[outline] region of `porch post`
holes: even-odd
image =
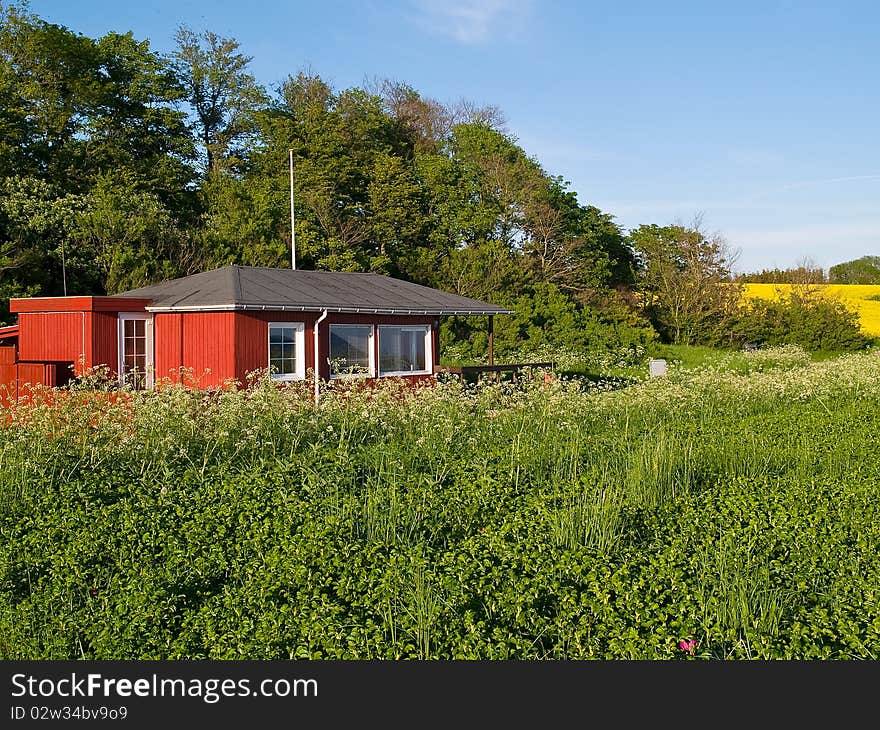
[[[488,315],[488,363],[490,366],[494,365],[494,315]]]

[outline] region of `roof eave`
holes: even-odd
[[[392,308],[346,307],[268,304],[234,304],[200,305],[170,305],[166,306],[158,305],[145,307],[147,311],[155,313],[240,311],[319,312],[327,311],[332,313],[385,315],[460,316],[483,316],[499,314],[514,314],[511,310],[500,309],[490,310],[479,310],[473,309],[467,310],[428,308],[423,309],[415,308]]]

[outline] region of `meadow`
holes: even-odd
[[[780,349],[714,356],[693,369],[672,361],[668,377],[633,378],[629,387],[541,373],[531,382],[463,385],[454,380],[412,390],[387,382],[368,390],[330,390],[316,409],[305,386],[279,388],[262,379],[247,391],[198,392],[176,386],[116,399],[86,389],[7,411],[0,437],[0,652],[3,659],[244,658],[644,659],[877,658],[880,654],[880,472],[875,439],[880,427],[880,350],[815,361],[795,346]]]
[[[807,290],[840,300],[850,309],[858,312],[861,326],[864,333],[873,337],[880,337],[880,285],[834,284],[807,284]],[[748,283],[743,285],[745,298],[758,298],[774,300],[791,293],[793,284],[782,284]]]

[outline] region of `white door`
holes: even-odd
[[[119,356],[118,369],[120,383],[136,389],[152,388],[154,379],[153,334],[153,315],[148,313],[120,313],[118,327]]]

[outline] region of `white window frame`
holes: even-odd
[[[145,321],[145,351],[146,375],[145,385],[146,389],[151,389],[154,385],[155,359],[154,352],[153,323],[153,314],[144,312],[128,313],[118,312],[117,337],[118,351],[117,372],[120,385],[125,385],[124,362],[124,325],[125,321],[140,320]]]
[[[374,324],[352,323],[339,322],[335,323],[331,323],[328,328],[328,347],[327,358],[330,365],[330,379],[336,379],[363,378],[374,378],[376,371],[376,327]],[[350,373],[334,374],[332,371],[332,363],[330,363],[330,356],[332,348],[332,335],[334,327],[368,327],[370,331],[368,345],[368,373]]]
[[[305,322],[268,322],[267,333],[267,368],[271,368],[271,336],[273,328],[291,328],[295,330],[294,338],[295,354],[295,371],[291,373],[271,373],[271,377],[276,380],[284,381],[305,380]]]
[[[433,359],[433,354],[432,347],[433,343],[432,330],[432,325],[428,324],[422,324],[418,325],[378,325],[379,334],[378,352],[379,350],[379,363],[381,366],[381,341],[383,329],[392,329],[419,332],[423,332],[425,337],[425,369],[421,370],[389,371],[383,371],[379,367],[379,377],[396,377],[418,375],[429,375],[432,373]]]

